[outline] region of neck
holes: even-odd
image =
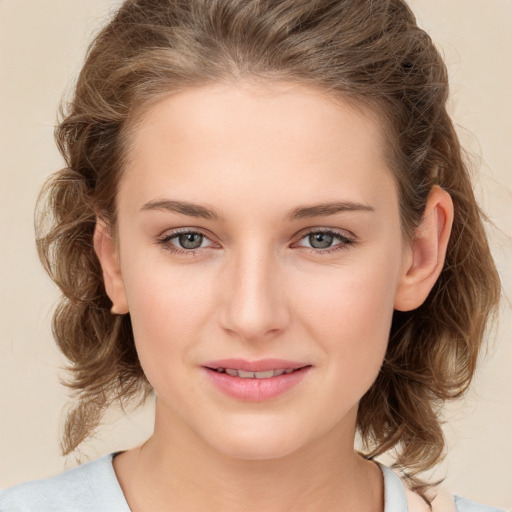
[[[165,414],[159,414],[158,408],[154,434],[142,446],[123,453],[114,459],[114,467],[132,512],[164,512],[171,511],[190,512],[204,509],[213,512],[239,511],[242,504],[244,512],[284,512],[295,508],[304,512],[358,511],[381,512],[383,508],[383,488],[381,471],[374,463],[366,461],[354,452],[354,428],[338,426],[319,438],[285,456],[269,459],[241,459],[221,453],[207,444],[182,423],[173,420],[171,429]]]

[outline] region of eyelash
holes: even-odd
[[[356,241],[338,232],[330,230],[312,230],[303,235],[300,239],[301,240],[311,235],[320,233],[332,236],[338,239],[341,243],[340,245],[325,249],[318,249],[303,247],[312,253],[324,255],[333,253],[348,249]],[[201,248],[187,250],[178,248],[170,243],[170,241],[182,234],[198,234],[208,239],[207,235],[201,231],[184,229],[184,230],[173,231],[173,232],[162,237],[157,240],[157,243],[161,245],[171,253],[184,255],[192,257],[196,256],[198,252],[200,252]]]

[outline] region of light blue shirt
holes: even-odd
[[[112,462],[113,454],[109,454],[94,461],[82,465],[51,478],[20,484],[0,492],[0,512],[131,512],[114,471]],[[380,464],[384,478],[385,504],[384,512],[409,512],[405,489],[402,479],[387,467]],[[479,504],[457,496],[455,500],[457,512],[506,512],[499,509]]]

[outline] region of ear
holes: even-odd
[[[441,273],[444,263],[449,239],[453,222],[453,204],[450,194],[435,184],[429,195],[421,223],[415,231],[414,237],[404,257],[404,264],[395,296],[394,309],[401,311],[409,311],[417,308],[424,302]]]
[[[111,310],[113,314],[125,314],[129,311],[124,284],[119,265],[119,260],[116,246],[113,240],[109,229],[103,221],[97,219],[94,235],[94,249],[102,268],[105,287],[107,294],[112,301],[113,305]]]

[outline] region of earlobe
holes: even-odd
[[[403,258],[405,262],[395,296],[394,309],[401,311],[409,311],[417,308],[424,302],[441,273],[444,263],[453,220],[453,204],[450,194],[437,185],[432,188],[429,195],[422,220],[408,249],[409,253],[407,258]]]
[[[124,284],[119,265],[117,250],[109,230],[105,223],[101,220],[97,219],[94,235],[94,250],[101,264],[105,288],[107,294],[113,303],[111,311],[114,314],[125,314],[129,311]]]

